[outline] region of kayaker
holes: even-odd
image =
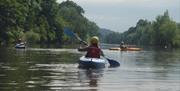
[[[25,45],[26,43],[25,41],[24,43],[20,37],[17,42],[17,44],[21,45]]]
[[[22,43],[22,39],[20,37],[17,42],[18,44]]]
[[[90,40],[90,45],[86,47],[81,48],[83,47],[78,48],[78,51],[87,51],[86,55],[85,56],[85,57],[96,58],[100,58],[101,54],[103,57],[104,55],[102,51],[99,47],[99,38],[97,36],[93,36]]]
[[[120,44],[120,48],[122,49],[126,49],[127,47],[126,45],[125,47],[123,40]]]

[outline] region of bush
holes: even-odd
[[[26,39],[28,42],[29,43],[36,43],[40,41],[40,37],[39,34],[32,31],[29,31],[25,33]]]

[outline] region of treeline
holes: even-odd
[[[85,39],[89,36],[98,34],[99,27],[93,22],[90,21],[83,15],[85,12],[82,7],[81,7],[72,1],[67,0],[61,3],[57,3],[56,0],[0,0],[0,43],[1,45],[5,44],[14,43],[19,39],[21,38],[23,40],[28,42],[29,43],[40,43],[47,44],[54,43],[61,44],[67,41],[71,41],[73,40],[67,37],[67,36],[63,34],[63,30],[66,26],[67,27],[78,34],[81,38]]]
[[[126,31],[122,33],[112,33],[106,36],[106,42],[109,43],[120,43],[122,41],[129,44],[144,45],[162,46],[163,47],[167,46],[168,47],[180,47],[180,24],[178,23],[177,23],[171,19],[168,13],[168,11],[167,11],[162,15],[160,15],[156,17],[156,20],[151,22],[151,21],[140,19],[137,23],[135,27],[131,27]]]
[[[112,33],[114,33],[114,31],[104,28],[102,28],[99,30],[99,34],[100,42],[105,43],[108,41],[107,36],[108,35]],[[110,40],[109,39],[109,41],[110,41]]]

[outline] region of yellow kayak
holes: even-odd
[[[141,51],[143,49],[141,48],[125,48],[123,49],[119,48],[109,48],[109,50],[120,51]]]

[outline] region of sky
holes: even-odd
[[[167,9],[171,18],[172,19],[177,22],[180,22],[180,0],[70,0],[73,1],[82,7],[85,11],[85,17],[86,17],[91,21],[95,22],[100,28],[104,28],[112,30],[112,31],[121,32],[127,31],[130,27],[135,26],[139,19],[146,19],[153,22],[158,15],[162,15]],[[57,0],[57,2],[60,2],[65,1],[67,0]]]

